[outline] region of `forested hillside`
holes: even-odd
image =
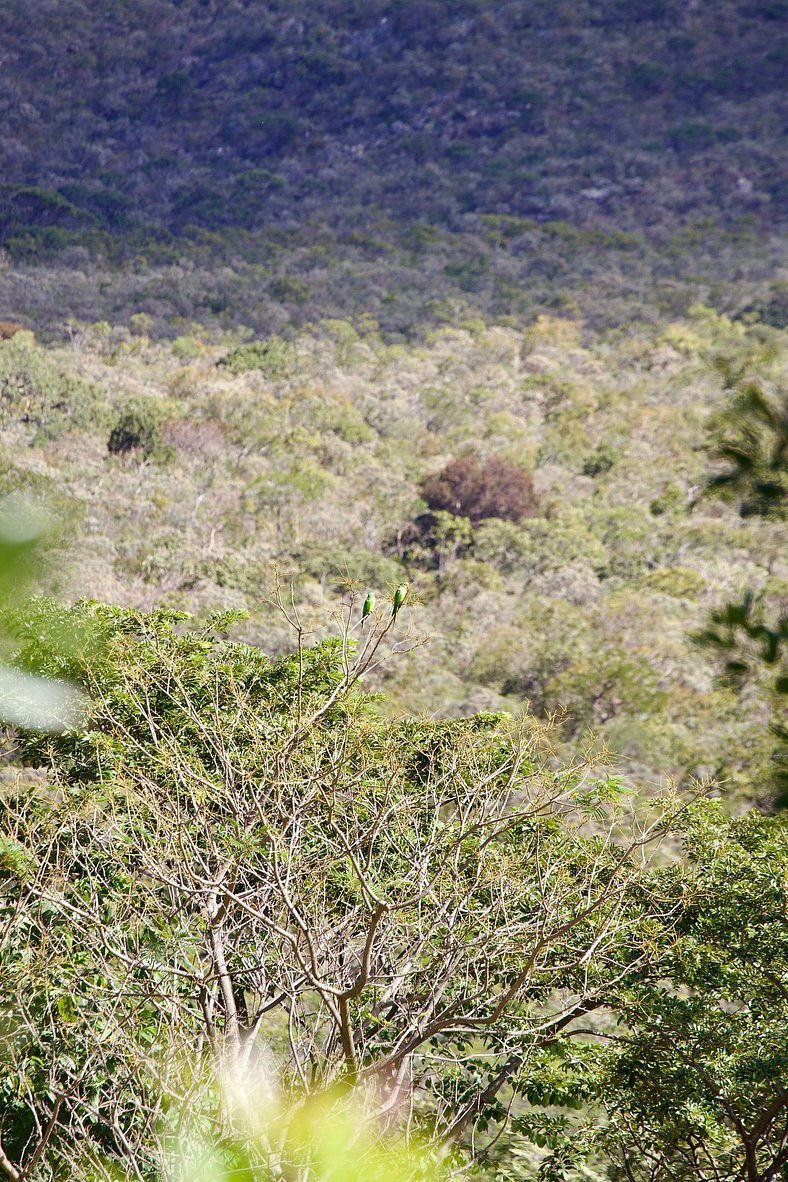
[[[591,729],[606,739],[645,788],[665,779],[717,778],[732,800],[769,798],[768,681],[739,696],[714,681],[719,668],[691,639],[715,609],[751,590],[771,605],[785,601],[784,521],[752,517],[701,494],[705,481],[722,467],[712,454],[738,390],[725,388],[724,366],[761,384],[778,406],[786,359],[784,333],[760,324],[736,323],[700,306],[687,321],[597,335],[570,321],[542,317],[522,331],[470,322],[436,332],[420,346],[385,345],[373,323],[326,322],[288,342],[276,337],[245,342],[195,332],[167,344],[147,338],[145,317],[136,318],[133,334],[99,325],[80,330],[65,348],[43,347],[23,333],[0,345],[6,491],[23,488],[44,499],[78,539],[78,557],[65,564],[61,592],[147,608],[165,606],[205,614],[217,609],[247,609],[251,616],[238,633],[276,653],[291,643],[264,600],[276,577],[294,581],[306,623],[324,635],[323,611],[348,589],[387,595],[402,580],[413,584],[409,621],[429,640],[384,678],[393,711],[458,716],[482,709],[569,713],[561,732],[575,745]],[[466,458],[476,465],[448,500],[426,481]],[[505,463],[497,497],[477,486],[484,475],[496,493],[495,463]]]
[[[66,319],[126,321],[133,312],[147,312],[161,328],[191,321],[249,324],[264,334],[324,316],[373,314],[388,334],[411,333],[423,323],[452,322],[467,304],[498,318],[559,311],[605,324],[681,314],[699,300],[728,313],[755,308],[771,323],[785,324],[784,221],[785,7],[775,0],[721,0],[713,5],[670,0],[518,0],[492,5],[479,0],[377,0],[373,3],[137,0],[90,6],[74,0],[9,1],[4,7],[0,107],[4,126],[0,196],[0,301],[8,314],[60,333]]]
[[[6,1182],[788,1182],[788,270],[785,253],[787,0],[4,0],[0,17],[0,1165]]]
[[[523,217],[598,216],[625,231],[707,216],[715,206],[729,223],[747,213],[773,221],[787,197],[779,161],[770,150],[782,135],[785,7],[774,0],[722,0],[712,8],[670,0],[618,0],[484,4],[478,0],[371,2],[178,3],[173,0],[122,0],[98,7],[78,2],[21,4],[10,0],[5,10],[6,183],[47,186],[98,227],[121,232],[145,225],[169,228],[295,224],[313,216],[349,231],[361,206],[367,223],[386,217],[402,226],[419,219],[449,228],[464,213],[480,210]],[[31,37],[30,14],[40,17]]]

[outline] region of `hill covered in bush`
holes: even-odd
[[[291,643],[265,597],[275,578],[294,581],[306,628],[324,635],[326,608],[351,589],[375,591],[381,601],[403,580],[412,586],[405,618],[415,636],[429,638],[382,678],[394,714],[532,708],[541,715],[568,713],[561,733],[574,747],[590,729],[622,754],[627,770],[642,780],[717,776],[729,794],[768,799],[773,738],[768,732],[772,678],[759,676],[739,694],[718,679],[719,665],[690,638],[709,624],[709,613],[750,590],[767,606],[784,600],[787,588],[780,523],[699,495],[714,466],[708,448],[721,436],[732,397],[724,374],[748,375],[775,399],[785,367],[785,334],[757,323],[744,326],[699,306],[688,320],[598,334],[565,320],[542,318],[525,328],[487,327],[480,320],[426,334],[423,345],[386,345],[373,322],[328,321],[288,342],[277,337],[254,340],[196,331],[170,342],[151,340],[140,316],[131,332],[102,325],[83,326],[67,347],[42,346],[23,332],[0,345],[0,382],[4,452],[3,491],[24,491],[44,499],[80,540],[73,563],[64,563],[59,591],[149,609],[156,605],[195,611],[200,619],[218,608],[250,611],[239,633],[275,655]]]
[[[373,313],[388,335],[455,318],[457,300],[496,317],[556,311],[614,324],[634,315],[678,315],[699,299],[732,313],[756,306],[770,322],[785,323],[785,279],[775,267],[787,196],[780,161],[784,146],[785,5],[774,0],[725,0],[712,6],[665,0],[438,2],[434,0],[377,0],[373,3],[121,0],[108,5],[10,1],[4,8],[3,175],[0,191],[1,303],[32,326],[60,329],[67,318],[120,320],[142,310],[170,326],[193,318],[251,324],[259,333],[330,315]]]

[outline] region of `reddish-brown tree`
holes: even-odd
[[[425,478],[421,483],[421,491],[430,509],[447,511],[468,518],[475,524],[487,518],[496,518],[517,522],[525,517],[537,515],[538,506],[531,476],[517,465],[497,456],[484,460],[473,453],[451,460],[442,470]]]

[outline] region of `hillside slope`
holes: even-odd
[[[690,5],[680,0],[528,0],[491,6],[478,0],[341,3],[143,0],[97,5],[11,0],[4,6],[4,180],[50,187],[112,228],[137,223],[255,226],[313,216],[350,229],[362,208],[368,221],[384,215],[404,225],[416,219],[451,224],[468,211],[587,221],[601,217],[622,230],[640,230],[712,212],[737,220],[743,212],[782,212],[787,194],[776,148],[784,128],[785,5],[769,0]]]
[[[402,624],[429,641],[401,662],[387,688],[394,711],[462,714],[481,709],[569,711],[563,734],[574,750],[590,727],[622,753],[627,770],[646,783],[665,777],[718,776],[731,793],[762,796],[770,755],[768,687],[754,684],[742,699],[715,684],[713,663],[689,641],[713,608],[750,588],[772,600],[785,599],[788,582],[779,523],[737,516],[735,508],[695,498],[711,467],[706,448],[726,397],[713,361],[725,356],[772,388],[785,377],[785,334],[759,325],[745,327],[700,307],[690,320],[604,335],[583,334],[573,322],[544,317],[523,331],[472,322],[428,336],[424,346],[386,346],[371,321],[361,333],[335,319],[289,343],[276,338],[251,343],[191,335],[167,344],[117,329],[87,328],[66,348],[44,348],[24,333],[0,345],[4,491],[23,490],[46,501],[79,538],[75,560],[63,563],[59,591],[149,608],[158,604],[205,614],[220,607],[250,610],[239,633],[275,653],[290,643],[265,599],[275,577],[294,581],[306,624],[319,635],[331,626],[325,613],[351,585],[384,598],[403,579],[414,587]],[[425,514],[423,478],[469,452],[508,461],[534,477],[535,502],[518,521],[486,516],[474,523],[460,513]]]
[[[366,1],[124,0],[93,6],[74,0],[9,0],[4,6],[0,111],[3,121],[0,245],[8,258],[0,273],[0,302],[35,327],[148,312],[170,326],[178,320],[247,322],[260,331],[333,314],[373,313],[390,333],[451,317],[457,299],[497,317],[554,308],[616,323],[636,314],[677,314],[699,298],[734,313],[756,305],[772,323],[785,323],[785,276],[777,270],[786,200],[784,177],[786,6],[779,0],[724,0],[711,6],[675,0],[514,0],[492,6],[480,0],[380,0]],[[56,259],[55,275],[24,269]]]

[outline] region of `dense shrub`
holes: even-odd
[[[94,382],[72,372],[70,366],[53,358],[47,350],[36,344],[33,334],[25,331],[10,333],[0,348],[0,425],[5,431],[13,427],[23,431],[30,441],[39,444],[60,438],[75,430],[92,430],[102,425],[105,413],[103,393]]]
[[[582,474],[593,478],[606,474],[613,466],[616,459],[616,449],[610,444],[604,441],[584,462],[581,470]]]
[[[171,457],[174,450],[172,444],[165,439],[163,429],[167,414],[166,408],[153,398],[141,397],[132,400],[122,409],[110,433],[107,443],[108,451],[112,454],[138,453],[142,458],[156,460],[161,462]]]
[[[273,380],[280,379],[288,376],[293,372],[295,364],[295,350],[293,345],[276,336],[272,336],[266,340],[254,342],[237,347],[220,360],[219,364],[234,374],[239,374],[254,370],[260,370],[266,378]]]
[[[639,580],[639,587],[678,599],[697,599],[703,594],[706,588],[706,582],[701,574],[691,568],[675,567],[662,567],[647,573]]]
[[[470,519],[472,524],[491,518],[518,522],[525,517],[536,515],[538,506],[531,476],[518,466],[498,456],[483,460],[472,453],[452,460],[438,473],[425,477],[421,483],[421,493],[432,511],[444,511]]]

